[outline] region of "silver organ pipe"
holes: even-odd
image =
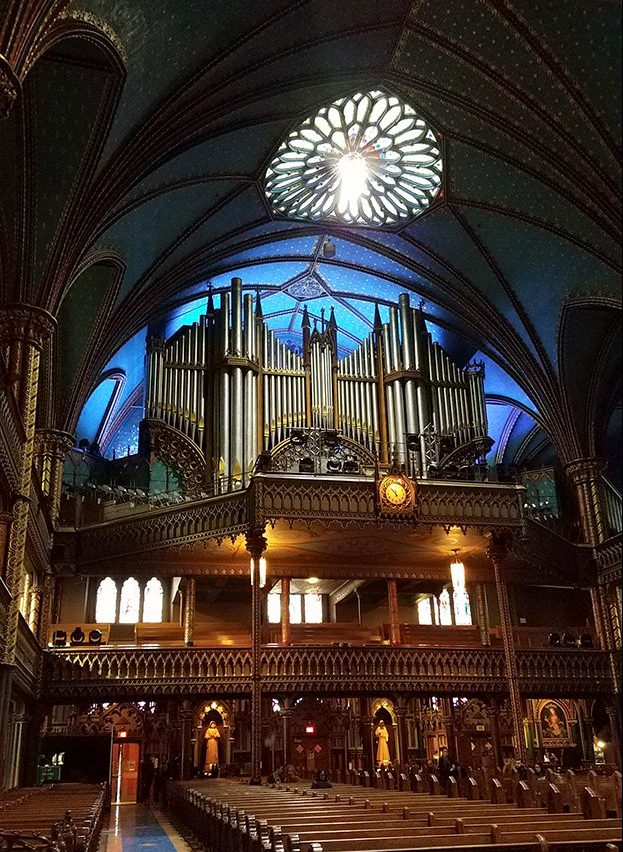
[[[215,308],[210,295],[207,312],[195,324],[184,326],[165,342],[150,334],[146,345],[145,414],[148,419],[159,419],[194,442],[205,453],[208,479],[217,479],[219,489],[246,487],[259,451],[269,451],[289,436],[292,429],[309,425],[319,429],[337,428],[347,437],[383,457],[405,460],[405,434],[419,435],[419,474],[427,476],[427,435],[453,436],[457,445],[486,435],[487,425],[483,364],[473,363],[463,369],[456,365],[438,343],[433,343],[420,308],[412,308],[407,294],[401,295],[398,307],[389,308],[389,323],[382,324],[377,314],[374,330],[355,349],[339,359],[337,353],[337,327],[334,316],[311,331],[307,311],[303,315],[303,352],[296,352],[267,327],[258,298],[254,306],[252,294],[242,292],[242,280],[234,278],[229,291],[221,292],[219,308]],[[386,435],[389,447],[380,447],[381,435]],[[382,351],[383,364],[376,363]]]

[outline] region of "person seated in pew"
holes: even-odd
[[[442,789],[447,790],[449,778],[451,776],[456,777],[457,767],[453,760],[450,758],[448,748],[444,746],[441,750],[441,752],[438,763],[439,782]]]
[[[322,789],[333,788],[327,773],[324,769],[321,769],[316,772],[313,781],[312,779],[311,789]]]

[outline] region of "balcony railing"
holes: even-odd
[[[436,526],[504,530],[518,529],[523,521],[522,496],[523,490],[520,486],[470,482],[423,480],[418,483],[418,501],[415,513],[406,517],[381,518],[378,512],[375,480],[371,477],[323,476],[279,474],[257,474],[246,490],[150,510],[140,514],[80,528],[74,535],[79,541],[77,561],[81,567],[100,566],[107,560],[125,558],[164,547],[186,546],[213,537],[225,537],[244,533],[251,523],[256,526],[281,520],[332,525],[402,523],[412,526],[414,522]]]
[[[454,649],[372,646],[340,648],[331,646],[264,647],[261,652],[261,683],[265,693],[304,693],[351,694],[404,691],[459,695],[506,691],[504,655],[499,648],[464,648]],[[143,696],[204,694],[208,691],[246,695],[251,691],[252,658],[250,649],[212,648],[136,649],[96,648],[49,651],[46,655],[43,686],[44,696],[53,699],[104,699]],[[517,656],[521,689],[528,695],[590,695],[611,690],[611,656],[608,652],[566,649],[518,650]]]

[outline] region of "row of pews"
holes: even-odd
[[[8,852],[22,850],[33,852],[97,852],[106,798],[106,785],[96,785],[67,783],[44,787],[22,788],[4,793],[0,799],[0,849]]]
[[[476,849],[552,852],[577,852],[621,849],[621,826],[619,819],[604,817],[587,819],[583,813],[551,813],[544,807],[532,805],[519,808],[516,803],[499,803],[431,793],[394,790],[339,784],[328,790],[312,790],[306,785],[289,786],[277,785],[251,786],[239,781],[219,779],[187,783],[170,782],[167,791],[167,808],[173,821],[208,852],[419,852],[423,850]]]
[[[551,813],[582,813],[588,818],[612,816],[622,818],[622,775],[617,770],[609,774],[598,774],[594,769],[557,771],[546,768],[539,774],[531,767],[523,767],[521,771],[516,768],[502,774],[497,770],[474,769],[468,768],[460,778],[449,777],[446,792],[450,798],[464,797],[471,801],[484,800],[499,804],[514,803],[523,808],[535,806],[545,808]],[[393,769],[378,769],[373,774],[363,771],[349,770],[349,780],[352,785],[439,795],[443,791],[435,770],[425,766],[407,765]]]

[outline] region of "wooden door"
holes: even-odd
[[[114,742],[112,756],[112,802],[117,804],[126,803],[136,803],[137,799],[140,750],[140,744],[129,742]]]

